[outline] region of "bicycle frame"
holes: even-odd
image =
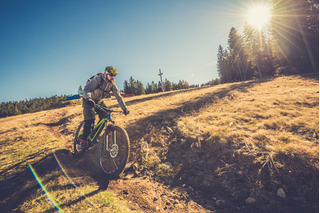
[[[97,136],[98,138],[104,128],[106,123],[107,123],[107,118],[102,118],[104,119],[101,119],[98,123],[92,130],[88,138],[88,141],[89,139],[91,143],[92,142],[97,139]],[[109,115],[110,117],[110,114]]]
[[[111,122],[112,124],[116,123],[111,119],[111,113],[114,112],[118,112],[122,113],[121,111],[117,111],[106,109],[100,106],[96,105],[95,104],[95,108],[99,108],[97,109],[104,111],[106,114],[106,116],[99,121],[94,127],[91,131],[90,135],[89,135],[88,139],[90,142],[91,143],[97,139],[99,137],[107,122]]]

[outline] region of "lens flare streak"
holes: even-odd
[[[67,173],[65,171],[57,157],[53,151],[52,152],[52,153],[57,163],[61,169],[65,176],[73,186],[78,192],[91,206],[95,207],[95,205],[89,200],[88,199],[78,188],[75,184],[71,179]]]
[[[60,212],[63,212],[56,202],[53,199],[50,195],[48,191],[42,183],[42,182],[40,178],[37,174],[33,167],[32,167],[30,163],[28,163],[28,165],[34,177],[45,194],[54,207]],[[59,160],[53,151],[51,150],[54,157],[58,165],[61,169],[65,176],[68,180],[82,197],[87,203],[98,210],[98,208],[87,198],[85,194],[80,191],[76,185],[72,180],[68,174],[67,174]]]
[[[54,207],[60,212],[63,212],[53,199],[51,197],[44,185],[42,183],[39,177],[32,166],[31,165],[29,162],[28,165],[34,177],[45,194]]]

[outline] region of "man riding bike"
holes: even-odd
[[[84,87],[83,94],[83,107],[84,121],[85,119],[83,134],[80,143],[81,148],[83,149],[87,148],[87,138],[90,134],[91,128],[95,121],[95,112],[94,105],[97,104],[106,107],[102,99],[109,96],[110,92],[112,92],[116,98],[125,115],[129,114],[127,107],[115,83],[115,78],[118,73],[116,69],[111,66],[106,66],[105,70],[103,75],[99,75],[94,78]],[[103,113],[96,111],[101,120]]]

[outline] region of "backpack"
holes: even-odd
[[[104,74],[102,73],[97,73],[97,74],[93,76],[88,79],[87,80],[86,85],[94,78],[98,76],[102,76]],[[102,87],[103,82],[102,78],[99,84],[98,89],[103,90],[101,91],[106,92]]]
[[[104,74],[102,73],[97,73],[97,74],[87,79],[86,85],[94,78],[98,76],[102,76]]]

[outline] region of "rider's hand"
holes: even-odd
[[[124,109],[126,110],[123,110],[123,112],[126,116],[127,115],[130,113],[128,109]]]
[[[95,104],[93,100],[91,99],[87,99],[88,102],[87,102],[90,107],[94,107]]]

